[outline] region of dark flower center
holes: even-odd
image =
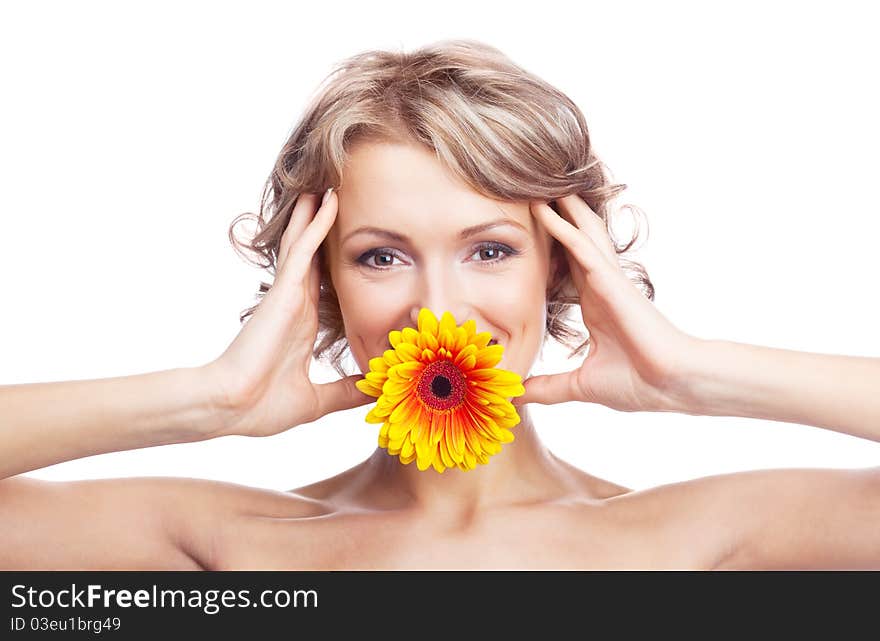
[[[452,389],[451,382],[445,376],[439,375],[433,379],[431,386],[432,392],[437,396],[443,398],[447,397],[450,393]]]
[[[436,411],[444,411],[454,409],[460,406],[464,401],[467,389],[467,382],[463,374],[450,360],[439,360],[432,363],[422,372],[417,388],[419,398],[425,406]]]

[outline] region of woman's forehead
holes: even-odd
[[[402,235],[406,234],[406,226],[421,229],[435,229],[437,233],[453,231],[457,234],[475,233],[475,226],[511,227],[527,234],[534,234],[535,222],[526,203],[503,202],[483,196],[452,174],[429,150],[413,144],[369,142],[355,145],[346,162],[343,184],[338,191],[338,209],[336,226],[341,242],[362,227],[399,227]]]

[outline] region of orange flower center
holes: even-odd
[[[458,368],[449,361],[445,360],[440,360],[432,363],[424,370],[420,378],[417,389],[419,398],[429,407],[437,411],[443,411],[453,409],[461,405],[464,400],[466,389],[466,379]]]

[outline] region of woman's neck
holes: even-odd
[[[515,436],[514,441],[504,444],[500,452],[490,457],[488,463],[467,471],[449,467],[441,474],[431,467],[421,472],[414,462],[403,466],[397,456],[389,455],[385,449],[379,448],[360,467],[360,489],[368,495],[382,494],[386,505],[390,503],[400,508],[435,513],[470,513],[492,507],[520,504],[547,500],[551,496],[563,495],[572,489],[567,471],[539,439],[526,405],[517,408],[522,421],[511,429]]]

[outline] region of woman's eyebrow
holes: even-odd
[[[459,237],[465,239],[486,230],[502,226],[513,226],[518,227],[527,233],[529,232],[522,224],[512,219],[505,218],[492,221],[466,228],[460,232]],[[400,242],[406,242],[410,239],[407,236],[391,230],[372,226],[362,226],[346,235],[341,242],[343,243],[353,236],[366,233],[385,237]]]

